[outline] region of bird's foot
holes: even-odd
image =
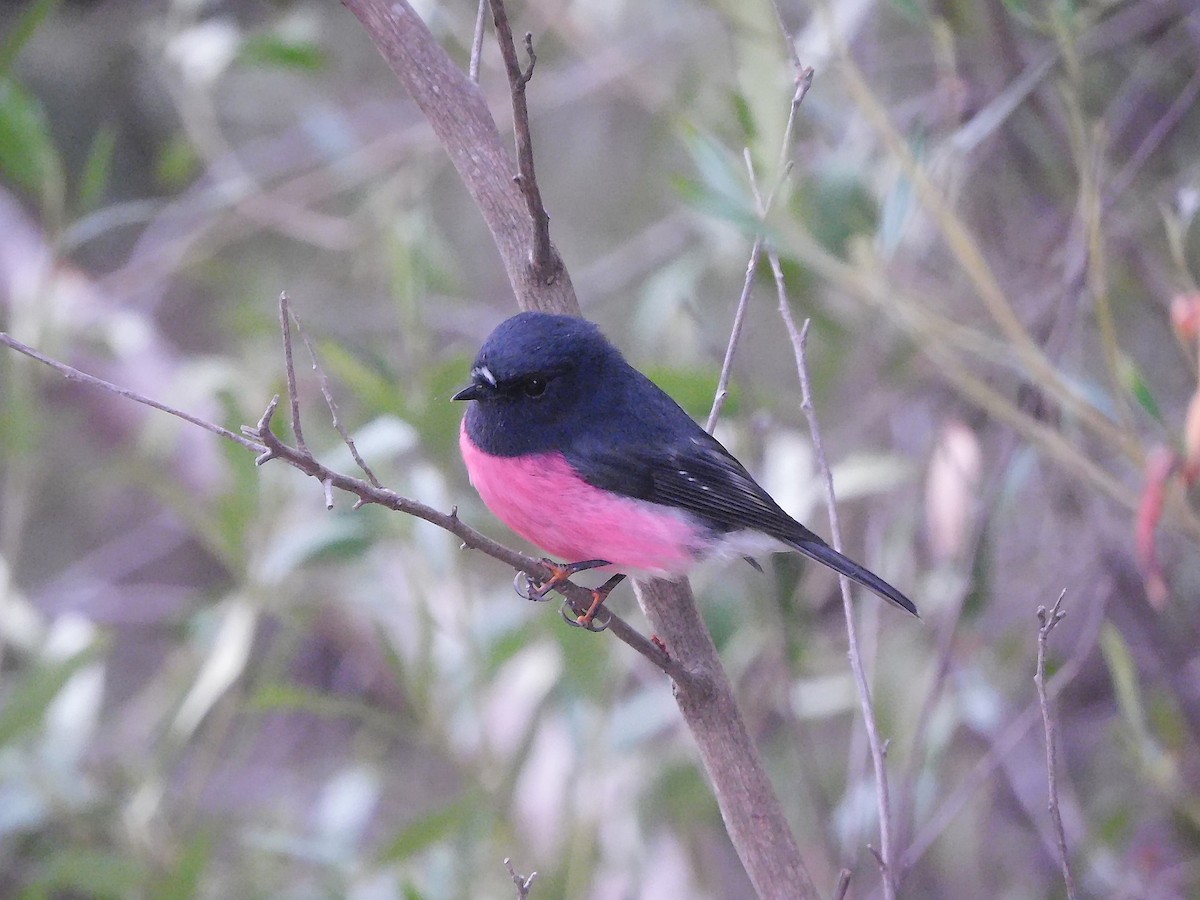
[[[549,592],[569,583],[572,576],[580,572],[610,565],[607,560],[595,559],[565,564],[561,564],[548,559],[542,559],[542,563],[550,572],[549,578],[538,580],[520,571],[514,579],[514,587],[519,596],[532,601],[544,601]],[[591,591],[592,598],[587,610],[580,615],[568,599],[560,608],[560,613],[568,624],[595,632],[605,631],[611,623],[611,616],[601,607],[609,594],[625,577],[622,573],[612,577],[601,586]]]
[[[523,572],[517,572],[514,581],[514,587],[518,595],[527,600],[536,601],[544,600],[549,592],[562,585],[568,583],[571,577],[580,572],[608,565],[609,561],[596,559],[561,564],[544,557],[541,562],[550,573],[549,577],[543,580],[538,580]]]
[[[584,628],[590,631],[599,632],[606,630],[611,623],[611,615],[602,606],[607,597],[611,592],[626,576],[622,574],[616,574],[598,588],[592,590],[592,600],[586,612],[581,615],[572,607],[569,601],[564,602],[560,609],[560,613],[566,622],[572,626]]]

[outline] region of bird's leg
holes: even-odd
[[[525,573],[518,573],[514,585],[518,594],[526,599],[535,601],[542,600],[553,589],[568,582],[571,577],[580,572],[609,565],[609,561],[597,559],[587,560],[574,563],[558,563],[544,557],[541,562],[551,572],[550,577],[542,581],[536,581]]]
[[[596,617],[607,597],[616,586],[627,577],[623,574],[619,573],[610,578],[601,586],[592,590],[592,601],[587,611],[582,615],[577,615],[567,602],[560,608],[560,612],[567,623],[578,627],[582,627],[595,632],[605,631],[611,621],[607,613],[597,622]]]

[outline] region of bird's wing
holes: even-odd
[[[584,480],[596,487],[638,499],[682,509],[695,514],[722,532],[753,529],[788,542],[820,540],[816,535],[786,514],[735,458],[716,441],[697,429],[697,433],[667,444],[624,443],[615,447],[580,447],[567,454],[568,460]]]
[[[916,606],[901,592],[858,563],[833,549],[820,537],[784,512],[738,461],[715,440],[702,432],[664,445],[626,442],[615,448],[578,446],[566,454],[569,462],[588,484],[622,495],[685,510],[697,515],[721,533],[752,529],[788,543],[806,555],[859,582],[883,598],[917,616]]]

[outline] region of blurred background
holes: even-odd
[[[848,552],[916,599],[920,622],[860,596],[860,625],[888,756],[905,897],[1065,897],[1046,801],[1044,741],[1034,686],[1038,607],[1067,592],[1047,660],[1060,746],[1059,786],[1071,861],[1087,897],[1200,897],[1200,519],[1193,489],[1200,451],[1194,274],[1200,266],[1200,14],[1191,0],[857,0],[780,6],[800,60],[817,74],[779,166],[795,75],[774,9],[763,2],[528,2],[509,6],[515,32],[532,31],[539,59],[529,95],[539,178],[553,230],[589,318],[699,418],[709,409],[758,220],[746,157],[763,193],[779,186],[764,231],[781,252],[794,314],[813,320],[808,356]],[[663,676],[618,641],[565,627],[553,607],[516,598],[510,571],[429,525],[339,498],[327,512],[319,485],[179,421],[80,384],[0,349],[0,897],[512,898],[517,894],[502,861],[538,875],[532,898],[736,898],[752,896]],[[480,505],[457,457],[455,392],[482,337],[516,307],[485,226],[436,142],[353,16],[336,2],[37,0],[0,6],[0,330],[80,368],[237,430],[284,387],[276,298],[286,289],[316,346],[358,447],[387,485],[520,546]],[[850,897],[877,896],[875,800],[834,579],[791,556],[704,571],[694,584],[816,882],[828,895],[841,868],[853,870]],[[829,534],[792,355],[765,262],[750,304],[719,435],[793,515]],[[301,349],[306,439],[326,463],[352,471]],[[423,1],[418,12],[465,67],[476,15],[473,3]],[[480,76],[502,131],[509,123],[506,81],[489,33]],[[643,628],[630,591],[611,602]]]

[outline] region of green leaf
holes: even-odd
[[[105,125],[96,132],[84,164],[79,184],[77,204],[80,212],[86,212],[95,208],[109,185],[117,135],[113,126]]]
[[[262,35],[247,39],[242,45],[239,57],[241,61],[252,65],[277,67],[307,71],[318,71],[325,68],[327,64],[326,56],[315,43],[303,41],[291,41],[275,35]]]
[[[479,814],[480,798],[473,794],[467,794],[447,806],[435,810],[417,820],[401,830],[381,854],[380,863],[387,863],[405,860],[413,856],[470,824]]]
[[[1161,410],[1139,368],[1133,360],[1124,354],[1121,354],[1118,362],[1120,379],[1126,388],[1145,412],[1161,424],[1166,425]]]
[[[189,182],[199,167],[200,161],[194,149],[184,135],[180,134],[170,139],[159,149],[155,163],[155,180],[162,189],[169,191],[179,189]]]
[[[733,111],[745,137],[746,144],[752,144],[758,136],[757,126],[754,120],[754,114],[749,101],[742,92],[735,92],[732,97]]]
[[[257,689],[249,701],[250,708],[266,712],[293,711],[308,713],[321,718],[341,718],[366,722],[370,720],[385,730],[390,726],[395,726],[394,716],[381,716],[378,709],[358,700],[324,693],[315,690],[278,683],[269,683]]]
[[[928,20],[918,4],[916,0],[891,0],[891,6],[904,16],[911,24],[922,25]]]
[[[59,0],[34,0],[22,14],[7,36],[0,44],[0,76],[8,76],[17,57],[24,46],[35,33],[42,23],[59,4]]]
[[[295,528],[280,530],[267,548],[260,565],[260,577],[269,582],[281,580],[306,565],[323,561],[342,560],[359,556],[369,548],[371,536],[361,517],[339,516],[325,517]]]
[[[91,898],[114,898],[114,900],[137,895],[138,888],[143,884],[145,873],[135,859],[114,854],[82,849],[67,848],[56,852],[50,857],[42,875],[31,887],[28,896],[58,897],[63,896],[77,896]]]
[[[188,841],[173,868],[158,877],[150,894],[156,900],[191,900],[200,895],[200,887],[203,875],[212,856],[214,841],[213,833],[204,829]]]
[[[63,177],[62,164],[52,139],[48,124],[41,105],[35,97],[10,78],[0,78],[0,175],[4,175],[26,192],[39,198],[49,213],[61,208]]]
[[[1119,631],[1109,623],[1105,623],[1100,638],[1101,649],[1112,680],[1119,708],[1127,725],[1140,741],[1148,738],[1145,713],[1136,668],[1131,654]]]
[[[694,418],[702,422],[706,420],[712,407],[716,387],[719,380],[719,371],[703,369],[691,369],[660,367],[651,365],[644,368],[644,372],[653,382],[667,393]],[[737,416],[740,399],[740,392],[735,384],[730,384],[722,416]]]
[[[76,672],[97,659],[101,651],[101,646],[94,644],[66,660],[41,665],[26,673],[23,678],[8,691],[0,705],[0,748],[26,732],[33,729],[41,724],[46,709]]]
[[[685,128],[682,137],[684,145],[691,158],[700,183],[691,182],[685,179],[676,179],[676,187],[685,199],[712,215],[729,221],[748,234],[753,234],[763,230],[745,177],[738,166],[735,156],[713,138],[690,128]]]

